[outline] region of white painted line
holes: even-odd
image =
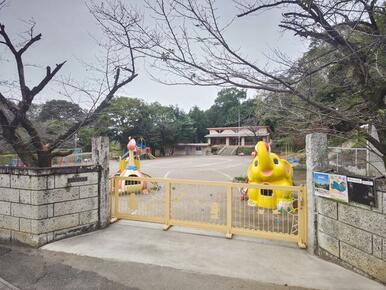
[[[164,178],[167,178],[171,172],[171,170],[169,170],[164,176]]]
[[[230,180],[233,180],[233,177],[219,170],[215,169],[213,169],[209,170],[217,173],[226,177]]]

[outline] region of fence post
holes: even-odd
[[[171,217],[171,182],[169,181],[167,181],[165,185],[166,189],[165,187],[165,225],[163,229],[166,231],[167,230],[171,227],[170,221]]]
[[[227,215],[226,228],[226,238],[231,239],[232,237],[232,187],[229,185],[228,184],[226,188],[227,190],[227,196],[226,198],[227,204],[226,217]]]
[[[339,169],[339,152],[337,149],[336,158],[336,170],[338,173]]]
[[[314,196],[313,189],[313,172],[326,170],[328,166],[328,156],[327,135],[322,133],[314,133],[306,135],[306,151],[307,179],[307,230],[308,252],[313,255],[316,253],[317,247],[317,232],[316,225],[317,227],[316,212],[316,200]]]
[[[298,246],[301,248],[306,248],[307,246],[307,194],[306,190],[304,186],[302,186],[299,192],[299,199],[298,226]]]
[[[121,180],[120,180],[115,177],[113,177],[112,180],[114,183],[114,211],[113,213],[115,218],[118,218],[119,214],[119,209],[120,205],[119,200],[119,196],[120,182],[125,182]]]
[[[110,191],[109,197],[109,201],[111,206],[110,208],[111,222],[115,221],[117,220],[115,212],[115,207],[113,207],[113,204],[115,204],[115,194],[116,182],[114,176],[110,178],[110,186],[109,193]]]
[[[109,137],[96,137],[92,139],[92,159],[93,163],[99,165],[101,168],[99,175],[98,181],[99,199],[99,223],[100,227],[107,227],[110,223],[111,215],[111,211],[109,185]]]

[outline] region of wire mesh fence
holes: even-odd
[[[92,157],[92,152],[86,152],[84,153],[74,153],[64,157],[54,157],[52,161],[52,167],[78,166],[84,166],[93,164]],[[0,156],[0,166],[23,167],[27,167],[18,156],[17,154],[4,154]]]
[[[93,164],[92,157],[92,153],[90,152],[87,152],[83,153],[76,153],[63,157],[54,157],[52,161],[52,166],[54,167],[75,166],[82,166],[91,165]]]
[[[342,168],[355,174],[362,175],[368,175],[369,167],[369,153],[367,148],[355,148],[333,147],[328,147],[328,156],[329,164],[337,171]]]

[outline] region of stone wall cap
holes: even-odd
[[[89,165],[87,166],[78,166],[56,167],[46,167],[42,168],[32,167],[18,167],[4,166],[0,166],[0,174],[28,175],[37,176],[44,176],[58,174],[72,174],[92,172],[97,172],[101,169],[99,165]]]

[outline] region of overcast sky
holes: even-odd
[[[67,62],[61,71],[61,77],[70,77],[80,82],[87,81],[90,74],[82,62],[93,63],[100,52],[95,39],[101,37],[99,28],[82,0],[9,0],[7,7],[0,12],[0,22],[6,25],[7,32],[15,39],[29,27],[24,21],[33,18],[37,25],[35,30],[42,33],[42,39],[25,54],[25,63],[35,65],[28,68],[27,82],[31,86],[44,75],[46,65],[53,65],[67,59]],[[278,26],[281,14],[281,10],[271,10],[261,14],[237,19],[228,30],[226,35],[233,46],[239,48],[252,59],[263,65],[267,63],[265,55],[271,55],[274,49],[279,49],[292,57],[300,56],[306,48],[306,44],[295,38],[289,33],[283,33]],[[138,97],[148,102],[156,101],[166,105],[173,104],[187,110],[195,105],[205,109],[211,106],[219,89],[215,87],[171,86],[162,85],[150,79],[148,72],[150,68],[143,59],[138,65],[139,77],[119,92],[119,95]],[[16,79],[15,65],[10,56],[4,53],[4,49],[0,49],[0,59],[9,59],[0,63],[0,80]],[[238,11],[231,0],[218,0],[217,4],[228,3],[219,8],[218,13],[224,21],[233,17]],[[50,98],[58,97],[58,87],[51,83],[51,86],[43,91],[37,99],[38,103]],[[143,2],[139,0],[125,0],[141,9],[145,9]],[[255,92],[249,91],[248,95],[253,96]],[[77,100],[76,95],[73,100]]]

